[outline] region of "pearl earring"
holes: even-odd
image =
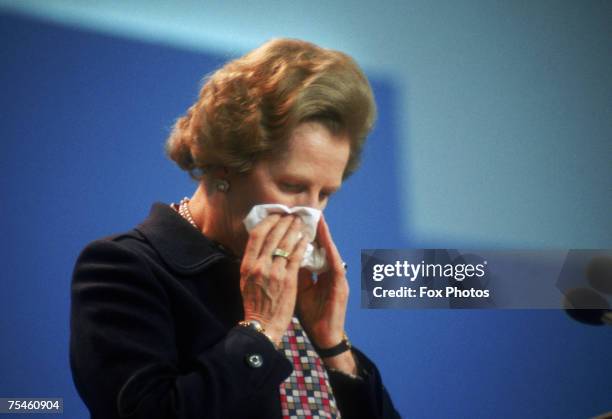
[[[221,192],[226,192],[229,190],[229,186],[230,186],[228,181],[223,179],[219,179],[221,180],[216,180],[215,183],[216,189]]]

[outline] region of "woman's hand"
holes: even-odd
[[[250,233],[241,266],[241,281],[240,285],[243,301],[245,320],[255,320],[260,322],[269,338],[278,346],[290,322],[295,310],[298,272],[308,241],[301,231],[301,220],[299,216],[272,214],[259,223]],[[287,258],[273,255],[274,249],[282,249],[290,254]]]
[[[343,339],[345,319],[349,293],[349,288],[345,273],[344,263],[333,241],[327,223],[322,216],[317,229],[317,235],[319,243],[325,250],[330,269],[326,272],[318,275],[316,283],[313,279],[311,273],[303,269],[299,272],[298,285],[297,307],[301,323],[311,340],[320,348],[330,348],[340,343]],[[327,367],[342,371],[353,376],[357,374],[357,366],[350,350],[335,356],[322,359]]]
[[[299,272],[297,305],[300,321],[310,338],[318,347],[325,348],[332,347],[340,343],[343,337],[346,311],[349,293],[349,288],[342,259],[333,241],[327,224],[324,218],[322,217],[317,228],[318,243],[325,249],[328,263],[331,268],[326,272],[318,275],[316,283],[313,279],[311,273],[303,269]]]

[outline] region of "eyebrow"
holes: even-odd
[[[311,184],[309,180],[300,176],[301,175],[288,174],[286,178],[292,182],[298,183],[309,184]],[[322,190],[327,193],[329,194],[333,194],[337,192],[341,189],[342,184],[340,184],[340,185],[328,187],[323,187]]]

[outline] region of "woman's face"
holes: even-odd
[[[330,197],[340,188],[344,171],[349,158],[350,144],[348,135],[334,135],[322,124],[315,122],[308,122],[298,125],[291,135],[286,152],[276,158],[259,160],[248,173],[228,177],[230,189],[227,193],[228,209],[233,237],[241,243],[236,243],[241,250],[245,247],[248,237],[242,221],[254,205],[268,203],[279,203],[289,207],[305,206],[323,210],[326,206]]]

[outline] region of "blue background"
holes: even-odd
[[[534,224],[542,225],[537,239],[530,235],[530,223],[497,210],[495,195],[465,195],[471,189],[486,190],[486,183],[473,184],[473,169],[480,178],[500,175],[506,168],[477,161],[465,171],[467,189],[459,189],[452,157],[462,155],[449,132],[457,133],[463,128],[447,121],[448,132],[430,132],[434,148],[425,154],[419,144],[420,105],[407,106],[400,92],[406,89],[405,80],[368,67],[381,115],[365,151],[363,168],[350,179],[326,211],[335,238],[352,271],[348,332],[354,342],[376,361],[399,411],[406,417],[589,417],[612,409],[611,330],[575,324],[562,311],[426,311],[362,310],[359,306],[359,253],[361,248],[484,246],[612,247],[610,208],[611,185],[610,148],[612,128],[604,117],[610,114],[609,74],[598,91],[587,84],[588,95],[562,100],[597,104],[591,125],[575,122],[571,130],[589,133],[587,125],[598,130],[577,144],[560,142],[561,158],[547,159],[554,152],[555,136],[540,128],[541,146],[529,158],[541,160],[541,172],[517,161],[517,171],[507,175],[515,179],[514,189],[505,184],[505,211],[521,213],[540,198],[550,202],[549,217],[536,212]],[[72,267],[80,249],[90,240],[133,227],[145,217],[152,201],[172,202],[191,194],[196,185],[163,156],[163,144],[173,121],[194,101],[201,77],[237,53],[232,50],[203,52],[55,24],[9,12],[0,14],[1,69],[0,124],[2,261],[0,304],[1,360],[0,397],[64,397],[64,417],[87,417],[87,411],[73,388],[68,362],[69,283]],[[412,168],[422,168],[425,160],[429,172],[449,170],[444,182],[411,184],[405,181]],[[502,133],[486,147],[492,154],[516,151]],[[541,178],[556,177],[561,184],[525,184],[524,171]],[[555,194],[555,189],[584,192],[571,198],[575,213],[567,212],[563,194]],[[486,137],[474,126],[474,144],[463,143],[459,148],[477,150]],[[442,190],[446,193],[428,202],[414,196]],[[470,211],[483,214],[480,228],[468,218]],[[582,178],[586,184],[564,184],[566,178]],[[416,119],[416,130],[406,133],[405,124]],[[515,109],[502,107],[500,111],[513,119]],[[461,120],[451,109],[447,115],[441,102],[441,114]],[[416,74],[412,91],[423,88]],[[432,98],[447,99],[432,87]],[[591,70],[595,81],[602,75]],[[581,163],[568,168],[566,161]]]

